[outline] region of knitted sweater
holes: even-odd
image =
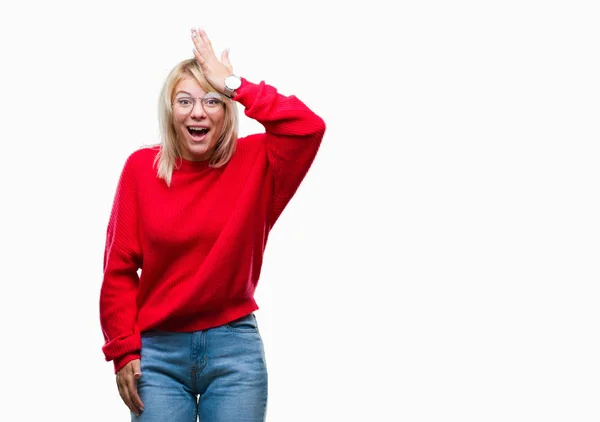
[[[263,82],[256,84],[242,78],[242,85],[236,92],[235,100],[243,106],[245,115],[261,123],[266,131],[238,139],[236,150],[228,164],[220,168],[208,167],[208,161],[197,162],[184,160],[174,169],[170,188],[157,174],[153,162],[159,148],[144,148],[131,153],[125,162],[117,187],[107,229],[103,278],[100,296],[100,320],[105,342],[102,348],[107,361],[113,361],[116,372],[131,360],[140,358],[141,334],[147,330],[186,332],[206,329],[224,324],[259,309],[253,297],[260,275],[264,252],[270,230],[294,194],[311,166],[325,132],[325,122],[294,96],[285,96]]]

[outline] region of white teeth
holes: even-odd
[[[190,130],[199,131],[207,131],[208,129],[209,128],[199,127],[189,127]]]

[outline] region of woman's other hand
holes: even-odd
[[[138,416],[143,410],[144,406],[137,392],[137,381],[141,376],[140,359],[136,359],[129,362],[116,373],[116,380],[120,396],[129,409]]]

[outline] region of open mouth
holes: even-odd
[[[200,141],[204,139],[206,135],[209,131],[209,128],[197,126],[188,126],[187,128],[193,140]]]

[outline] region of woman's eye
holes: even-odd
[[[218,104],[220,102],[216,99],[208,99],[207,101],[206,99],[206,104],[210,106],[214,106]]]
[[[178,102],[180,105],[184,105],[184,106],[192,104],[190,103],[192,102],[188,99],[179,99]]]

